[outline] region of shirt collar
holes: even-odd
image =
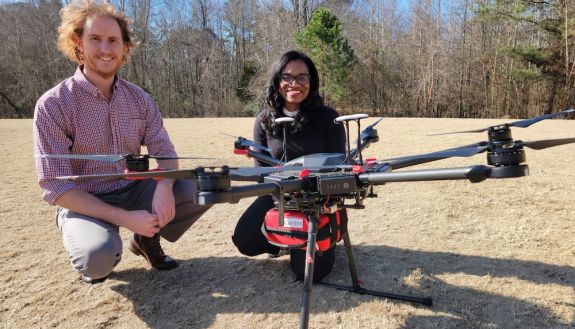
[[[295,111],[289,111],[285,108],[283,108],[283,112],[286,116],[294,118],[299,112],[299,110]]]
[[[76,83],[83,89],[95,97],[98,97],[99,93],[98,89],[86,78],[82,70],[83,68],[83,63],[77,67],[77,68],[75,73],[73,77]],[[112,90],[116,91],[118,87],[119,79],[117,75],[115,75]]]

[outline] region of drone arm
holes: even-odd
[[[240,199],[245,198],[264,195],[271,195],[278,192],[280,188],[287,193],[301,190],[303,185],[303,181],[298,179],[299,180],[290,180],[272,183],[266,183],[231,187],[225,191],[200,191],[198,194],[198,203],[203,205],[219,203],[237,203]]]
[[[284,164],[284,162],[280,160],[278,160],[270,156],[266,155],[262,153],[251,150],[248,150],[247,153],[248,156],[254,158],[257,162],[259,164],[263,163],[268,164],[272,166],[280,166]]]
[[[397,159],[392,159],[388,161],[384,161],[387,163],[394,169],[400,169],[406,167],[413,166],[426,163],[444,159],[448,158],[447,156],[443,157],[425,157],[427,158],[414,156],[415,157],[409,157]]]
[[[367,184],[381,185],[390,182],[428,181],[443,180],[468,180],[474,183],[480,182],[490,177],[491,172],[491,168],[487,166],[478,165],[469,167],[433,169],[398,172],[370,173],[359,175],[359,179],[362,183]]]

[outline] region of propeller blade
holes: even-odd
[[[350,169],[353,167],[350,165],[335,165],[333,166],[294,166],[272,167],[252,167],[230,168],[230,174],[233,178],[237,180],[248,179],[256,179],[269,174],[276,173],[291,171],[299,172],[303,170],[318,171],[333,171],[339,169]]]
[[[443,159],[454,157],[469,157],[483,152],[489,148],[489,144],[485,142],[481,142],[479,143],[473,144],[466,146],[444,150],[425,154],[395,158],[378,161],[378,163],[388,163],[392,168],[397,169]]]
[[[383,118],[380,119],[371,125],[362,130],[361,134],[360,135],[361,140],[362,140],[370,136],[371,133],[374,126],[378,124]],[[357,143],[357,139],[356,141],[353,143]]]
[[[430,134],[427,136],[432,136],[447,135],[452,134],[471,133],[476,133],[488,131],[489,127],[487,128],[482,128],[478,129],[461,131],[454,132],[438,133],[434,134]]]
[[[360,139],[363,140],[368,137],[369,137],[374,126],[375,126],[384,118],[380,118],[380,119],[363,129],[360,134]],[[353,145],[357,145],[357,139],[351,144]]]
[[[246,146],[254,147],[255,148],[271,153],[271,149],[269,149],[269,148],[256,143],[252,141],[246,139],[242,139],[241,143]]]
[[[223,132],[218,132],[218,133],[229,137],[236,138],[240,138],[240,136],[236,136]]]
[[[239,140],[243,147],[244,146],[249,146],[271,153],[271,149],[256,143],[252,141],[240,136],[235,136],[227,133],[221,132],[217,132],[223,135],[235,138]]]
[[[93,155],[71,154],[40,154],[35,157],[44,158],[53,158],[70,159],[91,160],[104,162],[111,163],[117,162],[128,158],[136,155]],[[224,160],[219,158],[203,157],[178,157],[156,156],[149,155],[147,157],[159,160],[182,159],[187,159],[210,160]]]
[[[121,178],[160,178],[183,179],[190,179],[196,177],[196,169],[184,169],[180,170],[151,171],[139,172],[120,173],[108,174],[81,175],[69,176],[60,176],[55,178],[61,180],[73,180],[98,179]]]
[[[522,142],[523,146],[528,147],[532,149],[538,150],[556,146],[572,143],[575,143],[575,138],[566,138],[562,139],[540,140],[536,141]]]
[[[466,133],[475,133],[487,131],[491,128],[503,126],[507,125],[508,126],[512,126],[517,127],[524,128],[528,127],[533,124],[543,120],[548,119],[562,115],[575,112],[575,109],[571,108],[558,112],[544,115],[528,119],[492,126],[486,128],[482,128],[478,129],[443,133],[431,134],[427,136],[433,136],[453,134]]]
[[[559,112],[547,114],[533,118],[530,119],[522,120],[510,123],[509,125],[512,126],[524,128],[528,127],[533,124],[543,120],[570,113],[575,112],[575,109],[571,108]]]
[[[295,171],[299,171],[304,168],[300,166],[288,166],[284,167],[253,167],[231,168],[229,173],[233,176],[244,177],[252,177],[264,175],[273,173],[278,172],[290,171],[291,170]]]
[[[69,154],[39,154],[35,157],[42,158],[51,158],[72,159],[93,160],[111,163],[117,162],[126,158],[126,156],[122,155],[91,155]]]
[[[222,158],[203,157],[174,157],[156,156],[150,156],[150,158],[153,158],[157,160],[164,160],[181,159],[200,160],[226,160]]]
[[[364,128],[366,129],[370,129],[377,125],[379,122],[383,120],[383,118],[380,118],[380,119],[376,121],[370,125]]]

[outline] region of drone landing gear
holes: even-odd
[[[348,233],[343,234],[344,245],[348,259],[350,274],[352,282],[352,286],[347,286],[330,283],[317,283],[324,286],[325,286],[348,291],[360,294],[365,294],[380,297],[405,301],[422,304],[428,306],[432,306],[432,301],[431,297],[427,297],[404,295],[387,292],[378,291],[365,289],[366,288],[361,287],[356,268],[352,252],[350,239]]]
[[[315,211],[308,215],[309,222],[308,231],[308,236],[305,261],[304,287],[302,297],[302,303],[300,317],[300,329],[307,329],[309,324],[309,316],[312,292],[313,277],[317,235],[319,219],[317,215],[318,211]],[[405,301],[422,304],[428,306],[432,306],[432,297],[411,296],[379,291],[365,289],[361,287],[358,277],[354,259],[352,253],[351,244],[348,231],[342,237],[344,241],[349,267],[352,282],[352,286],[347,286],[330,283],[316,283],[320,285],[348,291],[360,294],[365,294],[380,297]]]

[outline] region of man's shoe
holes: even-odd
[[[81,273],[79,279],[83,282],[89,284],[95,284],[104,282],[108,277],[108,276],[101,278],[97,279],[93,279],[83,275]]]
[[[128,249],[135,254],[143,256],[153,268],[160,270],[169,270],[178,266],[178,263],[173,259],[165,254],[160,245],[160,236],[157,234],[150,238],[136,234],[134,236],[131,240]]]

